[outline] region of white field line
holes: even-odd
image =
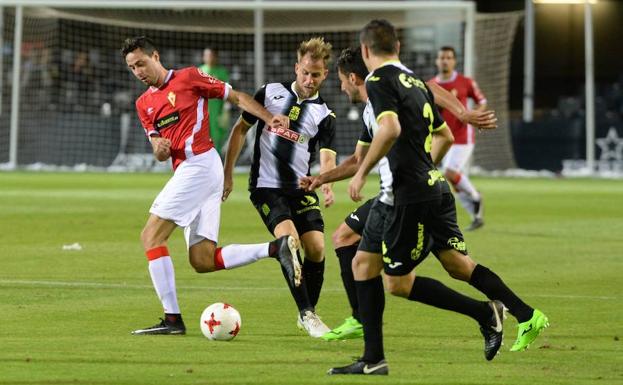
[[[73,281],[25,280],[0,279],[0,286],[20,285],[25,286],[69,287],[84,288],[113,289],[152,289],[153,285],[143,284],[111,283],[95,282]],[[221,286],[217,287],[209,286],[177,285],[178,290],[213,290],[254,291],[280,291],[285,289],[285,287],[261,287]],[[533,294],[529,297],[568,299],[610,300],[618,300],[621,298],[614,296],[567,295],[550,294]],[[335,292],[342,292],[344,289],[340,287],[331,288],[327,287],[322,291]]]

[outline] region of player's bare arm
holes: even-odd
[[[224,167],[224,186],[222,200],[225,201],[233,189],[233,173],[235,165],[245,142],[247,130],[252,126],[245,121],[240,117],[232,128],[226,153]]]
[[[367,153],[369,146],[358,144],[355,149],[355,153],[350,156],[343,161],[335,168],[326,172],[324,172],[316,176],[307,176],[300,179],[299,186],[307,191],[313,191],[323,184],[347,179],[355,175],[355,174],[359,168],[361,162]]]
[[[432,133],[432,146],[430,155],[431,155],[432,160],[435,165],[439,164],[448,151],[451,147],[454,142],[454,137],[451,131],[447,125],[443,125],[445,126],[441,129]]]
[[[463,122],[468,123],[480,129],[493,129],[497,128],[497,118],[494,111],[490,111],[486,110],[486,104],[480,104],[475,109],[470,111],[466,109],[464,105],[451,93],[433,81],[429,81],[426,83],[435,98],[435,104],[449,111]]]
[[[279,128],[289,128],[289,119],[283,115],[273,115],[254,99],[252,96],[240,91],[236,91],[232,89],[228,94],[227,101],[237,106],[247,112],[258,117],[271,126]]]
[[[326,149],[320,149],[320,174],[324,173],[336,168],[336,154],[334,151]],[[334,195],[332,189],[332,183],[325,183],[321,186],[321,190],[324,196],[324,207],[330,207],[334,202]]]
[[[171,140],[157,136],[151,136],[150,140],[152,147],[154,156],[159,162],[166,161],[171,155],[170,149],[171,145]]]
[[[362,200],[361,191],[365,183],[365,179],[368,174],[375,164],[387,154],[400,134],[401,128],[398,116],[394,113],[391,113],[382,115],[378,121],[379,128],[372,141],[368,152],[364,158],[359,169],[349,184],[349,194],[352,200],[357,202]]]

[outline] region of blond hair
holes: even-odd
[[[301,42],[297,50],[297,58],[299,62],[304,55],[309,54],[313,60],[318,60],[322,59],[324,63],[325,67],[327,67],[331,59],[331,55],[332,45],[329,43],[324,41],[324,37],[315,37],[308,40]]]

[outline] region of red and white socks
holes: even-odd
[[[231,269],[250,264],[269,256],[269,242],[258,244],[233,244],[217,248],[216,250],[214,259],[216,270],[225,269]]]
[[[146,253],[149,263],[149,270],[153,285],[162,304],[165,313],[176,314],[180,313],[176,292],[175,275],[172,261],[166,246],[162,246],[148,250]]]

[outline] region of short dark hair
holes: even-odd
[[[454,47],[452,46],[443,46],[439,48],[440,53],[442,51],[448,51],[453,53],[453,57],[456,58],[456,51]]]
[[[154,42],[150,39],[144,36],[134,37],[125,39],[124,43],[121,50],[121,53],[124,58],[130,53],[137,49],[139,49],[146,54],[150,56],[156,51],[158,50]]]
[[[397,33],[393,25],[388,21],[384,19],[374,19],[364,26],[360,33],[360,42],[369,47],[372,53],[377,55],[382,54],[397,54],[398,38]]]
[[[365,79],[368,74],[368,71],[362,57],[360,46],[355,48],[348,47],[341,51],[337,61],[337,66],[338,70],[347,75],[350,73],[353,73],[358,76],[362,79]]]

